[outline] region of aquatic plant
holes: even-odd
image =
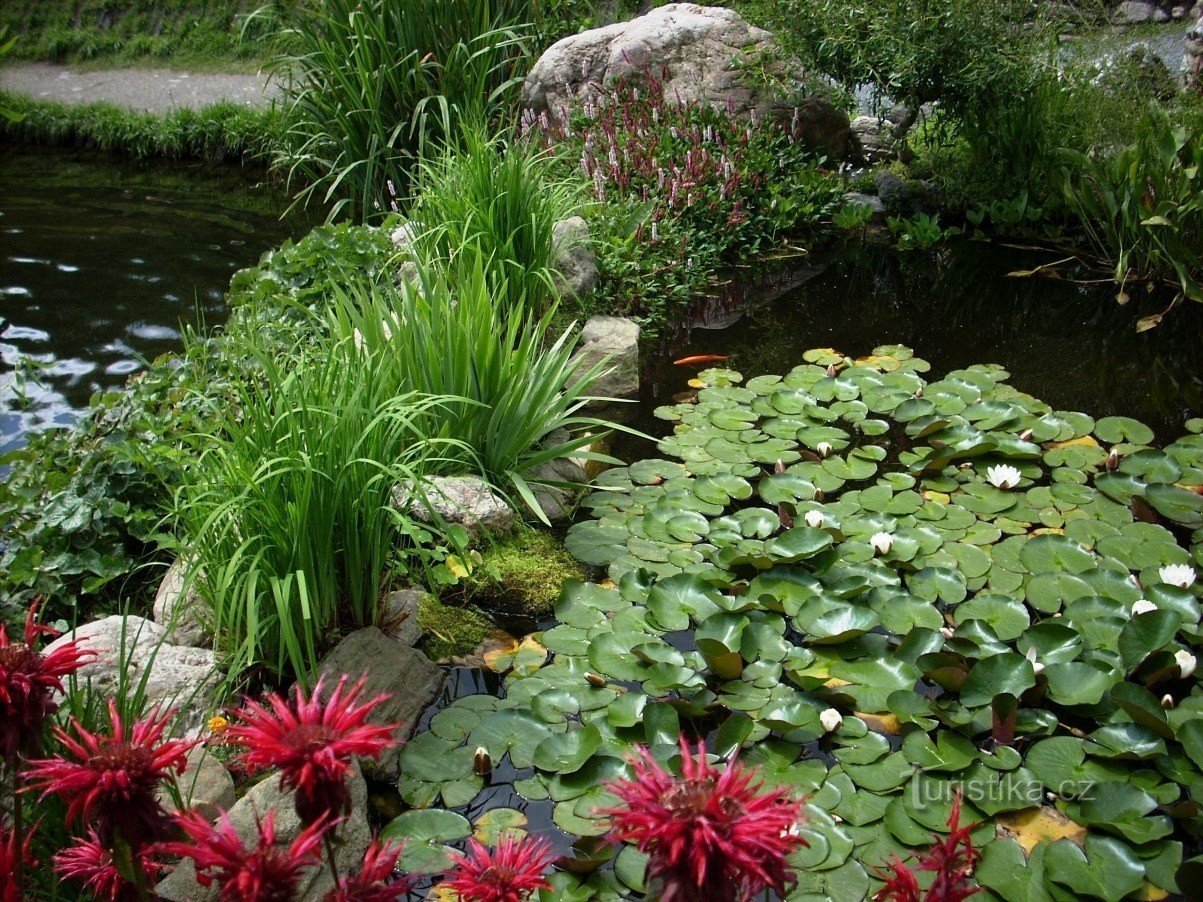
[[[439,711],[402,751],[401,795],[418,809],[397,818],[396,836],[420,827],[402,862],[433,873],[446,864],[446,843],[471,834],[474,824],[448,807],[471,806],[485,783],[473,770],[475,752],[484,747],[496,767],[533,768],[514,789],[578,841],[569,869],[597,867],[588,843],[609,829],[600,811],[615,805],[604,784],[627,773],[626,756],[640,744],[664,767],[676,753],[680,733],[710,736],[717,756],[738,755],[769,786],[808,796],[801,835],[809,844],[788,858],[798,894],[864,900],[883,888],[877,869],[924,854],[935,831],[945,837],[958,791],[964,795],[958,828],[980,853],[972,880],[1003,897],[1084,894],[1106,901],[1179,890],[1185,842],[1200,817],[1186,798],[1203,773],[1203,693],[1189,659],[1200,638],[1198,587],[1166,566],[1199,567],[1203,534],[1203,420],[1187,423],[1189,433],[1161,447],[1138,420],[1058,410],[1012,387],[1000,366],[972,366],[936,378],[905,348],[886,345],[859,359],[821,348],[788,374],[747,379],[724,368],[700,372],[694,396],[656,411],[673,429],[658,445],[663,456],[607,472],[585,504],[594,516],[573,526],[565,541],[578,558],[607,570],[608,582],[567,585],[556,607],[557,624],[486,660],[504,678],[504,694],[467,696]],[[647,891],[647,858],[628,844],[600,872],[548,876],[556,892],[635,894]],[[989,484],[989,468],[1017,468],[1023,480],[1005,489]],[[499,808],[489,822],[522,825],[523,813]]]

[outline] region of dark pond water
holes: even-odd
[[[223,296],[232,272],[256,262],[261,253],[287,238],[297,227],[278,219],[286,204],[281,195],[256,184],[243,170],[186,165],[143,167],[110,165],[91,155],[0,147],[0,452],[18,446],[27,431],[70,423],[94,392],[116,388],[154,357],[179,348],[182,325],[214,325],[225,319]]]
[[[1185,419],[1203,414],[1203,307],[1187,302],[1176,307],[1156,329],[1138,334],[1134,328],[1139,317],[1163,311],[1167,297],[1146,295],[1143,285],[1125,307],[1115,303],[1115,288],[1039,278],[1008,278],[1006,274],[1058,258],[980,242],[963,241],[932,254],[901,254],[870,246],[843,252],[817,275],[775,301],[743,312],[709,309],[705,319],[730,325],[723,329],[688,327],[644,356],[648,374],[638,423],[653,436],[663,433],[665,424],[651,417],[651,410],[685,389],[694,369],[673,364],[674,359],[701,354],[730,355],[725,364],[748,376],[784,373],[801,362],[802,353],[809,348],[832,347],[852,356],[863,356],[880,344],[904,344],[932,364],[932,375],[979,363],[998,363],[1012,373],[1011,384],[1059,409],[1078,410],[1094,416],[1125,415],[1147,422],[1164,442],[1181,435]]]

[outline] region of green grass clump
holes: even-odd
[[[472,609],[445,605],[434,596],[428,595],[420,600],[418,610],[419,624],[424,634],[421,647],[432,660],[441,661],[471,653],[497,628],[485,615]]]
[[[465,586],[466,591],[474,602],[486,608],[539,618],[549,614],[566,580],[584,580],[586,574],[583,566],[572,557],[555,537],[546,531],[523,529],[483,551],[481,564],[473,570]]]
[[[250,108],[225,101],[199,110],[175,109],[161,116],[102,103],[76,105],[36,100],[19,95],[0,93],[0,106],[16,114],[16,119],[0,119],[0,138],[19,143],[96,149],[137,159],[162,158],[174,160],[195,159],[213,162],[267,163],[283,128],[281,112],[275,107]]]

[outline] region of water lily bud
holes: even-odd
[[[1179,650],[1175,652],[1174,658],[1179,668],[1182,679],[1189,677],[1195,672],[1197,665],[1197,660],[1195,656],[1186,650]]]
[[[826,375],[829,377],[833,377],[837,374],[836,368],[834,364],[829,364],[826,371]]]
[[[870,539],[870,543],[874,550],[875,554],[884,555],[889,552],[894,542],[894,538],[890,533],[880,532],[872,535]]]
[[[823,503],[825,499],[824,494],[821,489],[815,488],[813,495],[813,500],[819,503]]]
[[[987,468],[987,477],[990,484],[997,488],[1005,490],[1016,487],[1021,479],[1021,475],[1018,469],[1009,465],[996,465]]]
[[[776,462],[774,468],[774,472],[777,474],[781,474],[785,472],[786,468],[783,460],[779,458]]]
[[[1133,616],[1158,610],[1158,605],[1145,599],[1140,599],[1132,605],[1131,612]]]
[[[493,763],[490,755],[487,749],[482,746],[475,749],[473,768],[475,774],[479,776],[486,776],[492,772],[493,768]]]
[[[829,456],[833,449],[831,443],[824,441],[820,441],[816,447],[816,450],[820,457],[825,458]]]
[[[1158,572],[1161,582],[1184,589],[1190,588],[1196,580],[1196,572],[1191,566],[1184,564],[1172,564],[1161,567]]]
[[[594,673],[586,672],[585,677],[590,684],[595,687],[601,688],[605,686],[607,681],[604,677]]]
[[[1120,459],[1119,453],[1113,448],[1110,451],[1106,460],[1105,465],[1106,469],[1110,472],[1115,471],[1118,467]]]
[[[1174,709],[1175,701],[1172,695],[1167,693],[1160,700],[1161,707],[1166,710]]]
[[[1024,430],[1018,434],[1018,440],[1027,442],[1026,441],[1030,440],[1033,434],[1033,430],[1029,428]]]
[[[841,726],[843,722],[843,716],[837,709],[829,708],[821,712],[819,718],[821,724],[826,732],[833,732]]]
[[[946,626],[939,629],[942,636],[946,639],[952,639],[955,634],[954,628]]]
[[[923,397],[923,388],[921,387],[916,389],[913,395],[915,398],[919,398]]]
[[[825,522],[825,515],[820,510],[810,510],[805,515],[804,520],[808,527],[815,528],[821,528]]]
[[[1028,651],[1026,655],[1027,660],[1031,663],[1034,672],[1037,676],[1044,671],[1045,665],[1037,660],[1037,651],[1035,647],[1031,647]]]

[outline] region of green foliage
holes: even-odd
[[[291,348],[305,319],[296,308],[324,304],[332,286],[353,274],[384,275],[390,250],[388,235],[377,230],[343,226],[318,228],[299,242],[265,254],[260,265],[234,275],[228,300],[233,312],[225,329],[204,344],[193,342],[183,358],[166,357],[154,362],[146,372],[130,380],[126,392],[112,392],[94,399],[90,412],[73,428],[32,434],[26,447],[8,455],[3,463],[11,469],[0,485],[0,531],[6,537],[0,559],[0,598],[4,599],[3,616],[17,622],[34,597],[44,597],[46,618],[75,622],[128,597],[136,613],[148,609],[155,569],[141,566],[152,559],[169,499],[191,457],[185,449],[186,436],[204,430],[215,415],[223,410],[246,366],[238,336],[250,331]]]
[[[538,530],[523,529],[496,542],[482,552],[482,560],[465,582],[463,588],[473,602],[489,610],[497,610],[540,618],[548,615],[564,584],[570,580],[582,580],[585,576],[583,568],[564,548],[561,542],[548,532]]]
[[[1094,157],[1068,148],[1063,154],[1068,164],[1064,174],[1066,203],[1085,231],[1096,253],[1114,263],[1114,280],[1122,286],[1132,279],[1151,278],[1172,281],[1185,297],[1203,302],[1203,132],[1175,125],[1161,108],[1149,107],[1142,132],[1135,142],[1110,156]]]
[[[482,614],[472,609],[443,604],[435,596],[427,595],[420,600],[418,610],[419,624],[425,636],[422,645],[423,649],[432,660],[441,661],[471,653],[496,629],[491,621]]]
[[[725,268],[756,259],[791,240],[790,251],[801,252],[821,221],[836,211],[842,191],[837,179],[819,171],[820,159],[813,156],[783,128],[771,123],[747,124],[704,105],[677,105],[667,101],[657,80],[650,74],[638,84],[617,83],[563,120],[527,122],[527,135],[556,153],[565,174],[584,175],[590,182],[594,203],[584,211],[598,245],[600,282],[588,307],[637,318],[648,336],[680,317],[716,282]]]
[[[245,66],[263,55],[262,40],[266,33],[252,26],[249,30],[243,30],[243,20],[253,4],[244,0],[232,3],[209,0],[132,0],[118,4],[103,0],[13,0],[0,6],[0,26],[6,25],[22,38],[16,52],[18,58],[62,62],[153,63],[170,59],[173,65],[194,67]]]
[[[525,309],[543,310],[550,304],[555,286],[555,263],[558,251],[553,230],[557,222],[577,213],[581,193],[575,184],[553,174],[547,157],[525,142],[505,143],[489,138],[482,128],[467,128],[457,147],[422,165],[409,226],[413,250],[421,258],[453,271],[462,261],[483,260],[488,279],[495,288],[494,298],[504,310],[521,315]]]
[[[17,121],[0,121],[0,136],[14,142],[90,148],[117,153],[137,159],[160,158],[266,163],[273,153],[283,126],[280,111],[275,108],[250,108],[231,103],[220,103],[198,110],[178,108],[160,116],[103,103],[77,105],[35,100],[27,97],[0,93],[0,104],[18,117]]]
[[[322,4],[301,4],[284,17],[280,40],[286,51],[274,63],[279,76],[287,80],[287,140],[276,161],[301,187],[298,200],[331,203],[335,214],[345,206],[363,220],[378,220],[407,199],[413,169],[422,156],[454,135],[459,118],[493,121],[509,110],[526,50],[520,39],[530,16],[527,0],[444,0],[435,4],[421,0],[332,0]]]
[[[897,236],[897,242],[899,250],[927,250],[950,237],[960,234],[961,230],[956,227],[941,228],[938,214],[919,213],[910,218],[887,217],[887,224],[891,232]]]
[[[857,900],[872,898],[880,886],[877,868],[928,845],[960,790],[983,857],[975,878],[1002,898],[1042,899],[1082,895],[1111,900],[1181,892],[1192,877],[1179,867],[1199,828],[1200,812],[1189,800],[1203,777],[1203,679],[1194,667],[1201,626],[1198,584],[1188,584],[1203,560],[1203,442],[1194,433],[1157,448],[1150,429],[1135,420],[1056,410],[1007,384],[1009,374],[997,366],[971,366],[935,379],[907,348],[887,345],[856,361],[830,349],[810,350],[789,374],[749,379],[724,368],[702,371],[697,398],[656,411],[673,428],[658,446],[662,456],[605,473],[586,503],[594,517],[572,527],[565,542],[579,559],[608,569],[609,583],[569,585],[556,606],[557,625],[527,637],[514,652],[485,659],[505,679],[500,693],[463,697],[442,710],[403,750],[401,795],[431,821],[446,819],[438,806],[472,812],[484,807],[470,768],[476,747],[534,775],[514,784],[532,821],[548,816],[572,837],[605,833],[603,782],[628,770],[623,760],[638,743],[663,763],[672,760],[678,735],[706,736],[710,750],[759,769],[760,778],[806,799],[805,849],[791,858],[800,896]],[[556,888],[566,899],[640,894],[642,863],[610,870],[569,867]],[[843,716],[832,730],[819,717],[828,707]]]
[[[907,106],[911,118],[898,129],[904,134],[923,104],[938,101],[956,119],[1007,99],[1024,80],[1033,47],[1041,40],[1040,20],[1031,19],[1031,5],[1025,0],[889,0],[871,4],[826,0],[770,0],[763,5],[765,20],[792,51],[849,89],[868,84],[877,94]]]
[[[340,630],[373,624],[386,563],[402,540],[416,557],[433,543],[430,532],[417,526],[391,503],[392,490],[399,482],[419,480],[441,448],[429,439],[426,419],[439,407],[459,404],[457,399],[398,394],[385,371],[391,369],[391,354],[384,347],[371,353],[355,347],[349,339],[316,348],[305,338],[284,349],[250,331],[240,341],[254,377],[235,387],[229,409],[237,413],[217,418],[206,433],[193,440],[199,458],[186,470],[176,497],[176,514],[194,585],[207,603],[217,648],[227,656],[232,672],[261,665],[274,675],[308,677],[321,652]]]

